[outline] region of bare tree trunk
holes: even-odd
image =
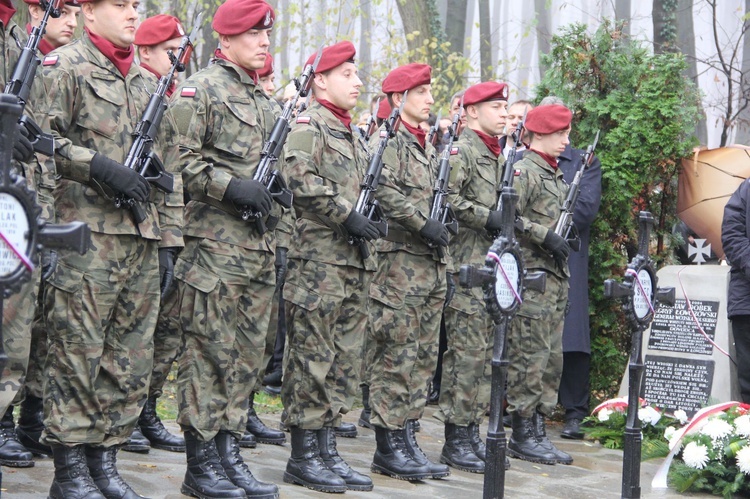
[[[520,48],[518,60],[517,81],[524,82],[525,86],[531,86],[527,83],[534,81],[531,75],[530,67],[533,60],[535,47],[532,42],[520,44]],[[533,15],[531,11],[533,8],[528,2],[524,2],[519,9],[521,15],[520,17],[522,24]]]
[[[367,69],[367,72],[364,71],[359,74],[363,81],[365,89],[372,89],[374,83],[371,78],[370,69],[372,66],[371,45],[372,41],[372,27],[371,23],[372,11],[371,1],[365,0],[360,2],[360,7],[361,11],[360,18],[360,43],[358,52],[359,62],[359,67]]]
[[[280,40],[285,42],[280,46],[276,45],[277,49],[278,62],[276,70],[277,75],[281,80],[280,86],[284,86],[290,78],[290,73],[289,46],[289,26],[292,19],[286,19],[280,24],[279,34]],[[283,14],[288,12],[289,0],[280,0],[280,12]]]
[[[463,53],[464,44],[466,39],[467,5],[467,0],[447,0],[447,12],[445,24],[445,31],[447,39],[450,43],[450,50],[456,52]]]
[[[479,0],[480,48],[480,73],[482,81],[489,81],[494,79],[495,70],[494,65],[495,61],[492,59],[491,40],[491,24],[489,0]]]
[[[432,15],[430,7],[434,5],[434,0],[422,0],[418,1],[408,0],[397,0],[396,4],[403,24],[405,36],[411,34],[418,32],[419,36],[407,37],[406,41],[408,50],[414,51],[423,45],[423,40],[428,40],[438,34],[433,32],[430,15]],[[428,54],[429,59],[433,54]]]
[[[629,37],[631,33],[630,31],[631,17],[631,0],[615,0],[615,18],[617,22],[624,22],[623,33]]]
[[[678,33],[677,40],[677,46],[681,52],[685,55],[688,67],[684,74],[698,86],[698,74],[695,42],[693,12],[693,0],[679,0],[678,3],[676,20]],[[707,128],[705,114],[701,105],[701,117],[696,125],[695,134],[698,138],[701,144],[707,144]],[[746,0],[746,3],[750,3],[750,0]],[[744,40],[747,44],[748,39]]]
[[[537,21],[536,31],[538,48],[539,55],[544,54],[548,54],[550,51],[551,29],[551,22],[549,14],[549,0],[534,0],[535,10]],[[541,62],[541,56],[539,65],[540,71],[540,80],[544,75],[546,69]]]

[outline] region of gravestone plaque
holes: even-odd
[[[739,399],[736,377],[730,359],[710,342],[712,341],[721,349],[731,353],[733,349],[730,323],[726,315],[726,303],[729,278],[729,267],[716,265],[698,266],[667,266],[657,272],[659,287],[674,287],[676,300],[673,306],[657,305],[653,322],[643,337],[645,372],[641,395],[647,402],[670,412],[681,409],[692,415],[705,405]],[[627,368],[620,389],[620,396],[627,396],[628,374]]]

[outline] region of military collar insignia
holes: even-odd
[[[310,123],[311,119],[310,116],[301,116],[297,118],[296,123],[299,124],[306,124]]]
[[[59,57],[58,55],[50,55],[45,57],[43,62],[43,66],[52,66],[58,63]]]
[[[197,89],[196,87],[183,87],[180,93],[180,97],[193,97],[196,95]]]

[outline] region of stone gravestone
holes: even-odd
[[[670,412],[683,408],[690,417],[703,406],[713,403],[737,400],[739,395],[735,368],[728,357],[707,341],[696,324],[696,318],[705,333],[723,350],[733,355],[733,342],[730,323],[726,315],[726,304],[729,279],[729,267],[714,265],[668,266],[657,271],[659,287],[674,287],[676,300],[673,306],[658,305],[650,329],[644,334],[643,345],[645,373],[641,396],[650,404]],[[626,397],[628,390],[628,369],[626,368],[619,394]],[[691,314],[685,294],[690,302]]]

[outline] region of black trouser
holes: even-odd
[[[750,403],[750,314],[730,317],[734,339],[736,363],[737,367],[739,389],[741,401],[745,403]]]
[[[590,354],[583,352],[563,352],[563,370],[559,390],[559,400],[565,409],[565,420],[576,418],[581,420],[589,415],[590,379]]]

